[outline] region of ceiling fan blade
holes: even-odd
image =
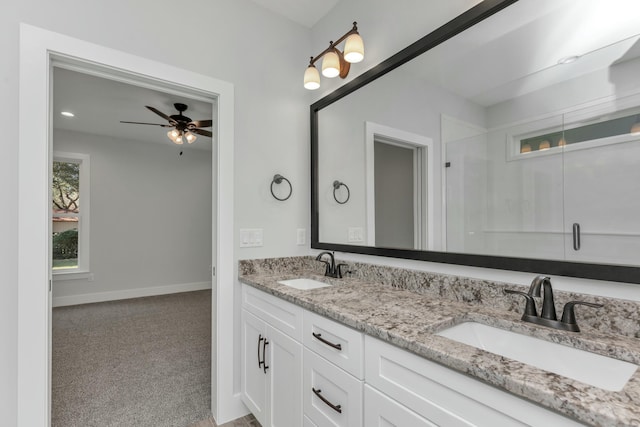
[[[143,122],[124,121],[120,121],[120,123],[137,124],[148,125],[152,125],[164,127],[173,127],[172,125],[166,124],[147,123]]]
[[[210,127],[212,126],[212,120],[199,120],[197,121],[193,121],[187,124],[190,128],[192,126],[197,128]]]
[[[163,113],[155,108],[150,106],[146,106],[146,108],[163,118],[168,121],[171,125],[175,126],[177,123],[176,121],[169,116]]]
[[[206,130],[195,128],[191,129],[189,129],[190,132],[205,136],[210,137],[212,137],[212,132]]]

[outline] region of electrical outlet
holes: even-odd
[[[302,228],[298,228],[300,229],[297,229],[297,245],[305,245],[306,243],[306,229]]]
[[[361,227],[349,227],[348,230],[348,242],[363,242],[363,228]]]

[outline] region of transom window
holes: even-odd
[[[584,125],[578,124],[571,126],[567,125],[565,129],[529,136],[519,139],[519,153],[524,154],[549,150],[560,149],[576,144],[595,141],[599,141],[603,144],[621,142],[625,136],[630,134],[637,135],[640,131],[640,115],[636,112],[632,114],[618,113],[613,115],[592,119],[597,122]]]

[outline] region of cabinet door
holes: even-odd
[[[242,400],[260,423],[266,426],[265,422],[267,405],[266,394],[267,377],[261,364],[260,363],[264,357],[263,348],[266,330],[266,326],[264,322],[243,309],[241,323],[241,337],[242,341],[241,356],[241,380]]]
[[[364,389],[364,425],[368,427],[402,427],[406,426],[417,427],[437,427],[437,425],[429,421],[390,398],[369,386],[365,384]]]
[[[268,394],[270,399],[268,421],[262,426],[283,427],[299,427],[303,424],[302,405],[302,345],[288,336],[267,324],[266,335],[268,340],[266,361],[268,368]]]

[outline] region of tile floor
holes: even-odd
[[[262,427],[252,414],[246,416],[224,424],[219,426],[215,422],[212,417],[206,420],[204,420],[190,426],[191,427]]]

